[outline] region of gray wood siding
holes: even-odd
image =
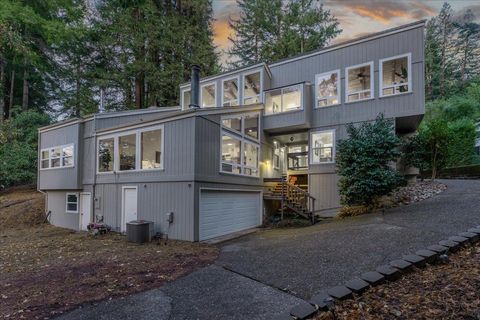
[[[169,114],[173,114],[179,111],[176,111],[156,110],[156,111],[149,113],[132,114],[124,115],[120,114],[116,115],[114,114],[107,116],[100,116],[95,119],[95,128],[97,131],[129,124],[141,124],[139,123],[155,120],[165,116]]]
[[[79,229],[79,213],[66,213],[66,194],[68,191],[48,191],[46,197],[46,208],[47,212],[51,210],[51,214],[49,219],[51,224],[61,227],[66,228],[77,230]],[[69,191],[71,192],[76,192],[78,191]]]
[[[38,187],[42,190],[81,189],[81,166],[83,166],[81,140],[78,138],[82,135],[81,125],[77,123],[40,133],[39,140],[39,157],[38,161],[39,165],[39,176]],[[74,166],[68,168],[40,169],[40,150],[42,149],[65,145],[74,143]]]
[[[315,211],[319,211],[329,209],[336,208],[340,206],[340,198],[338,190],[338,183],[339,175],[332,173],[327,173],[323,174],[309,174],[309,192],[312,196],[316,198],[315,207]]]

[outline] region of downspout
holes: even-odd
[[[47,209],[48,205],[48,193],[41,190],[40,187],[40,169],[41,163],[38,162],[38,160],[42,158],[40,157],[41,151],[41,134],[39,129],[37,132],[37,142],[38,140],[37,147],[37,191],[43,194],[44,195],[45,205],[45,209]],[[49,219],[51,218],[49,215]],[[48,220],[49,222],[51,221],[49,220]]]
[[[94,158],[95,156],[94,163],[94,170],[93,175],[94,173],[93,179],[92,190],[92,194],[93,204],[92,213],[94,220],[94,222],[97,222],[97,218],[95,210],[96,210],[96,204],[97,200],[96,195],[96,189],[97,167],[97,150],[98,146],[97,146],[96,119],[96,115],[98,114],[94,114],[93,119],[93,126],[94,134],[93,132],[94,144]]]

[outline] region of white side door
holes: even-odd
[[[80,230],[87,230],[87,228],[88,224],[92,221],[91,208],[91,193],[80,193]]]
[[[122,220],[121,231],[124,232],[126,231],[126,223],[131,222],[129,221],[137,220],[137,186],[127,186],[122,188]]]

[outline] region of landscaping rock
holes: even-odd
[[[369,288],[369,283],[359,278],[356,278],[346,282],[345,286],[353,292],[358,294],[363,292],[367,289]]]
[[[391,207],[396,205],[409,204],[415,202],[421,201],[429,198],[446,190],[446,185],[435,181],[417,181],[417,183],[400,188],[392,193],[392,195],[387,197],[382,197],[378,203],[378,207],[385,208]]]
[[[317,311],[315,307],[310,304],[305,302],[300,304],[296,306],[291,309],[290,314],[298,319],[305,319],[313,315]]]
[[[397,259],[399,260],[394,260],[390,262],[390,265],[393,267],[398,269],[402,271],[406,271],[408,269],[412,267],[412,265],[411,263],[401,259]]]
[[[368,272],[364,273],[360,276],[361,279],[369,283],[370,285],[375,286],[381,283],[385,280],[385,277],[381,274],[379,272],[373,271],[372,272]]]
[[[431,263],[433,263],[436,259],[438,257],[438,253],[430,250],[422,249],[418,251],[415,254],[423,257],[426,258],[426,262]]]
[[[386,278],[387,279],[392,280],[396,279],[399,275],[400,274],[400,270],[392,267],[393,266],[388,265],[384,265],[376,268],[376,271],[385,276]]]
[[[458,234],[460,235],[459,236],[467,238],[472,243],[477,242],[480,236],[476,233],[468,232],[462,232]]]
[[[409,262],[413,264],[418,267],[422,267],[426,265],[426,258],[418,255],[410,254],[411,255],[406,255],[402,257],[403,259],[404,260]]]
[[[337,286],[329,289],[328,289],[327,293],[331,296],[336,299],[342,300],[347,299],[353,297],[352,292],[351,290],[344,286]]]
[[[463,237],[459,236],[452,236],[447,239],[455,242],[456,242],[460,244],[464,244],[468,242],[468,238]]]
[[[442,253],[446,253],[448,251],[448,247],[443,246],[439,245],[432,245],[426,248],[428,249],[428,250],[436,252],[441,254]]]
[[[308,302],[313,305],[314,305],[320,310],[327,310],[328,308],[328,299],[333,299],[332,297],[325,292],[323,292],[318,294],[317,294],[311,298]]]

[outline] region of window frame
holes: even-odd
[[[341,71],[340,69],[336,69],[318,74],[315,75],[315,104],[314,109],[319,109],[327,107],[340,105],[342,103],[341,100]],[[338,74],[337,75],[337,96],[338,103],[328,104],[324,106],[318,106],[318,101],[320,97],[318,96],[318,92],[319,78],[326,75],[330,75],[334,73]],[[327,98],[332,97],[334,96],[331,96],[327,97],[321,97],[323,98]]]
[[[274,170],[280,170],[281,150],[277,141],[274,141],[273,144],[274,144],[272,158],[272,166]],[[277,156],[278,158],[278,165],[277,167],[276,162],[275,160]]]
[[[401,95],[406,94],[413,92],[412,87],[412,69],[411,52],[406,53],[390,57],[387,57],[379,60],[379,97],[381,98]],[[407,70],[408,74],[407,83],[392,85],[384,87],[383,84],[383,63],[386,62],[402,58],[404,58],[407,57]],[[399,87],[407,85],[409,89],[405,92],[395,93],[395,92],[395,88]],[[394,88],[394,93],[385,95],[383,93],[383,89]]]
[[[201,84],[200,85],[200,108],[205,109],[216,108],[217,106],[217,95],[218,97],[217,82],[215,81],[211,82],[208,82]],[[212,86],[210,85],[214,85],[214,90],[215,94],[214,101],[215,99],[214,105],[210,106],[203,106],[203,88],[207,86]]]
[[[300,98],[301,106],[300,108],[286,111],[283,111],[276,113],[271,113],[267,114],[266,111],[266,106],[264,109],[263,115],[266,116],[272,116],[302,111],[305,109],[304,102],[304,88],[305,86],[303,82],[299,83],[298,83],[282,87],[274,88],[267,90],[263,92],[263,97],[264,95],[263,101],[267,102],[266,101],[266,95],[267,93],[272,91],[279,90],[281,91],[281,104],[282,102],[281,108],[282,110],[284,109],[283,104],[283,98],[284,94],[282,90],[294,87],[300,87]]]
[[[100,175],[109,174],[119,174],[135,172],[144,172],[161,171],[165,169],[164,159],[165,139],[165,131],[164,124],[147,127],[142,127],[137,129],[122,131],[110,134],[101,135],[97,136],[96,143],[96,174]],[[141,134],[144,132],[154,131],[157,130],[161,130],[160,163],[160,168],[148,168],[142,169],[141,166]],[[136,154],[135,165],[135,170],[120,170],[120,161],[119,138],[122,136],[130,135],[135,134],[136,147],[135,150]],[[100,146],[99,141],[102,140],[110,139],[114,138],[114,156],[113,171],[108,171],[100,172],[99,154]]]
[[[189,106],[185,106],[184,108],[184,93],[190,91],[190,96],[191,94],[191,88],[189,85],[188,87],[182,88],[180,90],[180,105],[182,110],[186,110],[190,107]]]
[[[69,143],[69,144],[54,146],[48,148],[44,148],[40,150],[39,165],[40,170],[49,170],[62,169],[71,168],[75,167],[75,154],[76,152],[74,143]],[[63,157],[63,149],[68,147],[72,147],[73,151],[72,156],[72,165],[68,165],[64,166],[63,163],[63,159],[68,157]],[[47,151],[49,156],[48,161],[48,165],[49,164],[47,168],[42,168],[42,162],[43,160],[47,160],[43,158],[43,151]],[[60,148],[60,156],[58,157],[54,157],[52,158],[52,154],[51,150],[56,148]],[[60,160],[60,166],[56,167],[52,167],[52,159],[58,159]]]
[[[259,98],[258,104],[259,102],[259,104],[264,102],[263,96],[264,92],[263,93],[264,87],[264,73],[263,68],[259,68],[261,69],[256,69],[248,72],[242,73],[241,98],[242,105],[246,105],[245,102],[246,99],[257,97]],[[245,92],[245,82],[246,84],[245,78],[250,75],[254,74],[259,72],[260,76],[260,89],[259,94],[258,94],[254,96],[250,96],[246,97]],[[247,105],[252,105],[252,104],[253,103],[249,104]]]
[[[220,131],[219,166],[219,172],[222,174],[226,174],[259,179],[260,177],[260,169],[261,147],[260,138],[261,132],[260,125],[261,127],[260,112],[249,112],[251,113],[234,114],[222,116],[220,122]],[[231,137],[240,141],[240,164],[238,164],[222,160],[222,139],[223,135]],[[257,168],[255,168],[248,166],[244,163],[245,151],[245,143],[249,143],[257,148]],[[258,132],[258,139],[253,138],[245,133],[245,118],[248,116],[257,116]],[[234,118],[241,118],[241,132],[235,130],[227,127],[223,126],[223,120]],[[235,167],[240,167],[240,173],[229,172],[223,170],[223,164],[233,165]],[[246,169],[253,169],[257,170],[257,175],[248,175],[244,173]]]
[[[236,75],[238,76],[233,76],[228,78],[222,79],[221,84],[221,107],[231,107],[231,105],[225,106],[225,104],[226,102],[237,101],[237,105],[233,105],[235,106],[239,106],[241,101],[241,95],[240,97],[241,92],[240,87],[240,75]],[[226,81],[230,81],[232,80],[237,80],[237,86],[238,84],[237,91],[237,99],[235,100],[225,101],[224,98],[224,90],[225,86],[224,85]]]
[[[374,91],[374,76],[375,78],[374,62],[372,61],[368,61],[370,62],[367,62],[351,66],[345,68],[345,104],[354,103],[365,101],[367,101],[375,98]],[[358,68],[369,65],[370,67],[370,97],[351,101],[348,100],[348,96],[352,94],[359,94],[364,92],[368,92],[368,90],[363,90],[355,92],[349,92],[348,83],[348,74],[349,70]]]
[[[319,130],[310,132],[309,149],[309,164],[312,165],[334,164],[336,160],[336,129],[330,129],[328,130]],[[313,159],[313,153],[315,148],[312,146],[313,140],[313,136],[314,134],[323,133],[328,133],[332,133],[332,161],[326,162],[314,162]]]
[[[67,193],[66,194],[66,204],[65,210],[66,208],[66,213],[79,213],[79,193],[75,193],[69,192]],[[70,195],[74,195],[76,198],[77,199],[76,204],[76,211],[68,210],[68,204],[72,204],[74,202],[70,202],[69,203],[68,198]]]

